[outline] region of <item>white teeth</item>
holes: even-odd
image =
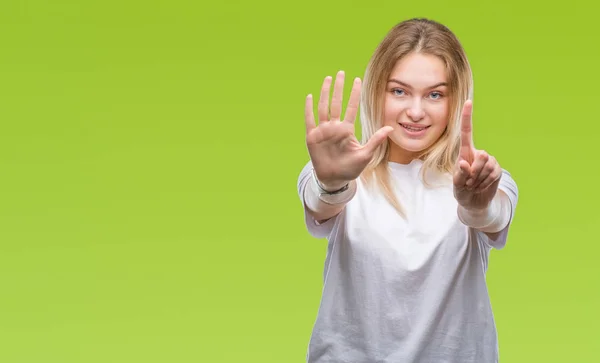
[[[401,124],[401,126],[410,131],[421,131],[425,129],[426,129],[426,127],[422,128],[417,128],[409,126],[408,126]]]

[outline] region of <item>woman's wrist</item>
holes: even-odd
[[[349,185],[350,181],[324,181],[318,178],[313,168],[312,176],[317,185],[323,192],[330,193],[334,193],[339,192],[345,188]]]
[[[320,181],[313,170],[311,180],[308,181],[307,190],[307,202],[311,205],[307,205],[312,209],[314,208],[318,209],[321,203],[333,206],[339,205],[343,205],[350,201],[354,196],[357,188],[356,181],[341,182],[325,184]]]
[[[486,232],[493,233],[501,231],[509,223],[511,210],[510,205],[510,201],[504,193],[498,191],[486,209],[468,209],[458,205],[458,217],[467,226]]]

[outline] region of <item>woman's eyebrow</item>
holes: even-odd
[[[411,86],[406,83],[396,79],[391,79],[387,82],[393,82],[408,88],[412,88]],[[426,88],[429,89],[448,85],[447,82],[441,82]]]

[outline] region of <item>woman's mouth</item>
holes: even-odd
[[[424,134],[426,130],[431,126],[429,125],[414,125],[399,123],[399,124],[405,131],[408,135],[413,136],[420,136]]]

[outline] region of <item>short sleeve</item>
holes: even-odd
[[[336,221],[339,217],[341,213],[321,224],[309,213],[305,203],[305,190],[312,177],[312,171],[313,167],[311,162],[309,161],[302,170],[298,179],[298,193],[304,212],[304,219],[306,227],[311,236],[318,238],[327,238],[331,233],[335,225]]]
[[[505,247],[508,237],[509,230],[515,215],[516,208],[518,200],[518,188],[516,183],[509,172],[503,169],[498,189],[502,191],[507,195],[510,202],[510,209],[511,213],[508,225],[503,230],[499,232],[497,237],[494,241],[484,233],[480,231],[477,232],[481,240],[485,243],[488,248],[501,249]]]

